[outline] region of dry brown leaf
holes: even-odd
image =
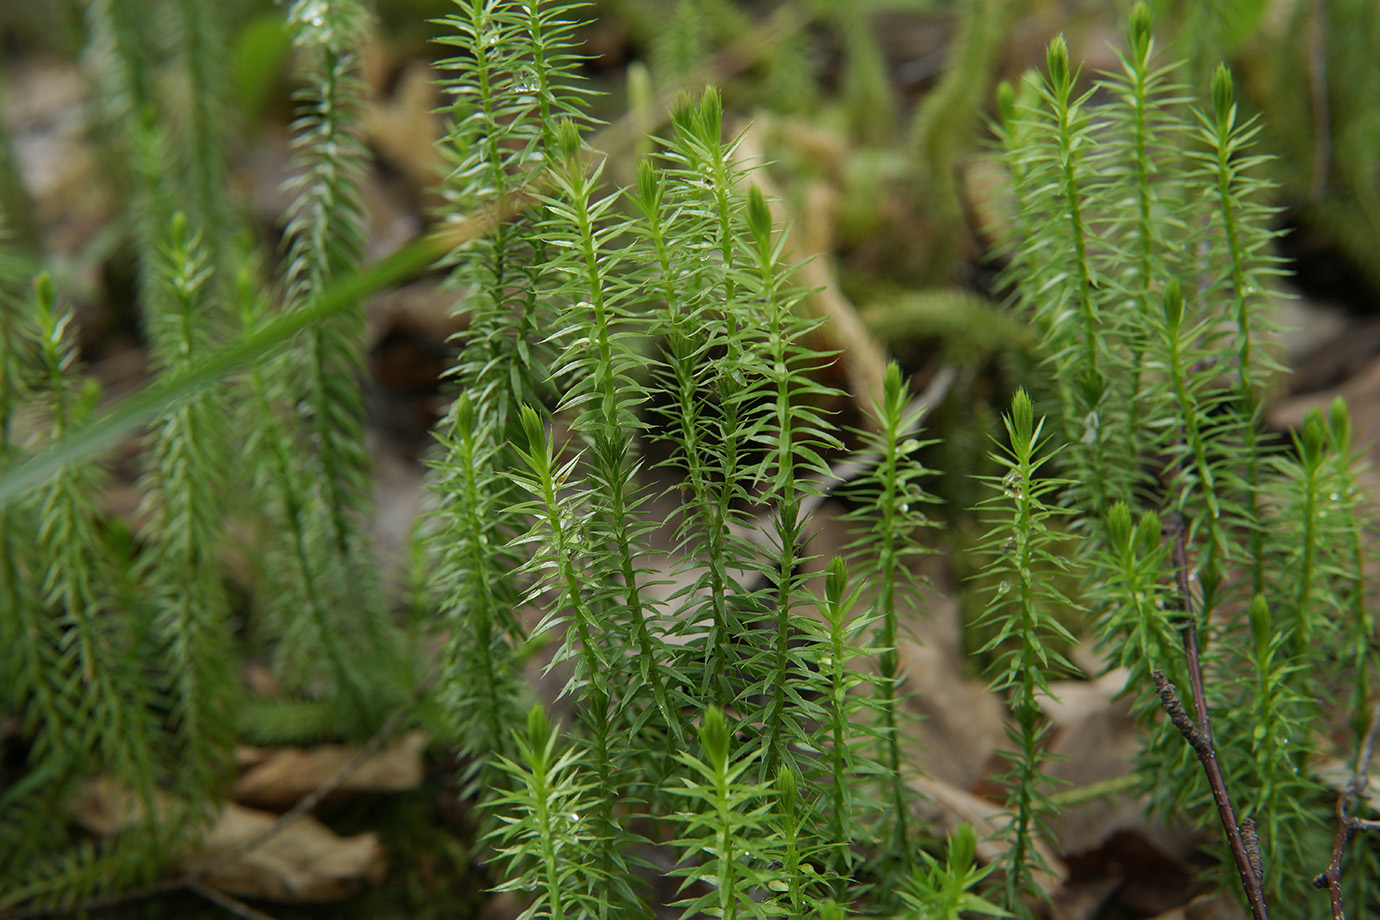
[[[1116,699],[1125,687],[1129,672],[1121,668],[1116,668],[1094,680],[1062,680],[1050,682],[1050,695],[1039,697],[1037,701],[1040,709],[1054,730],[1068,730],[1076,727],[1083,722],[1121,704]]]
[[[898,644],[906,711],[920,718],[903,720],[910,760],[920,772],[967,790],[981,779],[993,753],[1005,738],[1004,709],[1000,696],[989,689],[986,681],[974,679],[966,672],[961,608],[955,592],[946,589],[952,578],[940,557],[927,557],[920,570],[931,586],[922,593],[919,611],[901,624],[903,638]]]
[[[201,877],[201,883],[233,895],[299,903],[333,901],[351,894],[366,884],[379,884],[386,873],[387,861],[383,847],[373,832],[342,838],[311,816],[303,816],[284,827],[249,853]],[[106,776],[86,781],[68,806],[79,825],[96,835],[109,836],[142,820],[146,806],[131,789]],[[184,845],[193,851],[181,860],[181,869],[189,873],[210,865],[273,826],[279,816],[230,803],[222,810],[204,836],[195,846],[189,838]],[[162,813],[174,807],[171,798],[160,796],[153,806]]]
[[[1009,822],[1009,816],[1002,807],[942,781],[928,777],[913,777],[908,780],[909,785],[939,807],[949,831],[961,824],[970,824],[978,839],[977,856],[986,864],[1000,859],[1008,846],[999,836]],[[1045,895],[1050,896],[1066,882],[1069,873],[1062,859],[1042,843],[1036,842],[1036,848],[1039,855],[1049,868],[1050,872],[1036,871],[1032,876],[1035,883]]]
[[[68,810],[78,825],[89,832],[98,836],[110,836],[141,821],[145,812],[144,807],[132,790],[109,777],[96,777],[83,783],[67,804]],[[155,802],[155,807],[164,808],[168,803],[161,798]]]
[[[992,754],[1004,737],[1003,708],[1000,699],[981,681],[969,679],[963,672],[961,654],[937,639],[949,617],[958,617],[957,601],[949,597],[938,597],[930,605],[934,622],[919,625],[926,641],[902,640],[897,644],[904,679],[905,709],[921,718],[904,720],[905,742],[912,762],[925,774],[967,789],[981,779]]]
[[[364,132],[370,143],[386,160],[408,178],[414,188],[425,190],[435,185],[440,174],[441,161],[437,154],[436,142],[443,132],[436,112],[438,100],[434,82],[436,76],[427,64],[412,61],[404,67],[391,98],[377,102],[365,110],[363,117]]]
[[[381,884],[388,868],[385,852],[375,833],[368,833],[342,838],[311,816],[303,816],[247,854],[203,878],[203,884],[234,895],[295,903],[309,903],[338,900],[356,892],[365,884]],[[273,825],[278,816],[232,803],[226,807],[196,853],[186,860],[186,868],[192,871],[212,863]]]
[[[1049,920],[1094,920],[1120,885],[1122,879],[1115,877],[1107,877],[1088,882],[1065,885],[1057,892],[1050,905],[1049,912]]]
[[[1200,896],[1193,899],[1184,908],[1184,920],[1248,920],[1248,914],[1245,907],[1234,897],[1225,893],[1215,893]]]
[[[1130,712],[1130,697],[1116,699],[1125,685],[1126,671],[1117,669],[1094,681],[1051,681],[1052,698],[1040,698],[1040,706],[1054,729],[1049,760],[1043,767],[1049,775],[1061,781],[1055,792],[1075,791],[1086,786],[1127,775],[1133,770],[1138,733]],[[1064,809],[1049,821],[1050,830],[1066,853],[1085,853],[1097,847],[1118,830],[1148,832],[1145,807],[1132,796],[1123,792]]]
[[[323,745],[312,748],[284,748],[271,751],[243,774],[235,785],[232,796],[238,802],[272,808],[287,808],[337,776],[356,754],[356,748],[340,745]],[[397,792],[417,788],[423,779],[422,755],[426,745],[426,738],[420,732],[412,732],[400,738],[360,764],[339,787],[336,794]]]
[[[1210,894],[1196,897],[1186,905],[1158,915],[1150,920],[1247,920],[1248,915],[1243,907],[1233,898],[1225,894]]]
[[[1356,766],[1354,762],[1333,758],[1329,758],[1316,765],[1317,776],[1328,786],[1340,795],[1354,779]],[[1372,815],[1380,811],[1380,772],[1372,771],[1367,778],[1367,783],[1360,797],[1369,808]],[[1353,807],[1351,813],[1363,817],[1370,817]]]

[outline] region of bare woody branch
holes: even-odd
[[[1216,752],[1206,697],[1197,630],[1197,622],[1190,587],[1186,542],[1187,528],[1179,525],[1173,532],[1172,558],[1184,621],[1181,629],[1196,720],[1186,711],[1174,686],[1160,670],[1155,670],[1152,675],[1164,709],[1172,722],[1195,752],[1205,773],[1245,892],[1248,905],[1254,920],[1268,920],[1269,914],[1264,894],[1260,845],[1252,822],[1238,821]]]

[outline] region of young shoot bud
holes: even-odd
[[[720,772],[726,769],[728,760],[729,734],[723,711],[716,707],[711,707],[706,712],[699,733],[709,765]]]
[[[549,720],[542,706],[536,705],[529,710],[527,718],[527,730],[529,744],[534,752],[544,751],[547,746],[551,735]]]
[[[1158,515],[1153,512],[1146,512],[1142,517],[1137,527],[1135,540],[1141,554],[1148,555],[1154,552],[1160,547],[1163,534],[1163,525]]]
[[[846,594],[848,579],[846,564],[843,558],[835,555],[830,561],[828,565],[825,585],[827,602],[831,608],[837,609],[843,605]]]
[[[1329,408],[1329,419],[1332,436],[1332,447],[1339,452],[1346,451],[1352,444],[1352,428],[1349,413],[1349,407],[1343,398],[1339,396],[1334,399]]]
[[[1023,388],[1019,388],[1013,397],[1011,412],[1008,418],[1008,428],[1014,445],[1028,445],[1033,438],[1034,430],[1033,404],[1030,397]]]
[[[648,216],[660,215],[664,193],[664,183],[650,158],[645,157],[638,161],[636,191],[636,201],[640,209]]]
[[[996,92],[999,116],[1003,127],[1008,135],[1013,134],[1016,117],[1016,91],[1009,81],[1003,80],[998,84]]]
[[[718,144],[721,140],[723,111],[721,94],[717,87],[711,86],[705,90],[699,109],[698,125],[700,132],[701,140],[708,145]]]
[[[976,836],[970,824],[960,824],[950,835],[948,839],[948,866],[951,873],[962,874],[972,867],[976,853]]]
[[[1211,83],[1211,88],[1215,117],[1219,131],[1224,132],[1230,128],[1234,120],[1235,114],[1234,87],[1231,73],[1225,64],[1219,64],[1213,76]]]
[[[1132,542],[1132,516],[1129,508],[1123,501],[1118,501],[1110,507],[1106,513],[1105,523],[1109,544],[1119,552],[1125,552],[1131,548]]]
[[[1127,42],[1131,57],[1142,64],[1148,63],[1153,39],[1152,32],[1152,19],[1148,8],[1144,2],[1137,2],[1132,9],[1127,34]]]
[[[34,285],[36,304],[40,313],[46,316],[51,316],[54,312],[55,295],[50,273],[42,272],[35,278]]]
[[[462,392],[457,399],[455,406],[455,419],[456,427],[462,436],[469,437],[474,431],[474,408],[468,393]]]
[[[172,217],[171,221],[170,234],[169,234],[174,246],[184,245],[188,237],[188,224],[185,212],[178,210]]]
[[[795,814],[798,797],[798,786],[795,774],[789,767],[782,765],[778,770],[776,781],[776,789],[780,798],[781,806],[781,812],[786,815]]]
[[[1163,304],[1164,318],[1167,326],[1171,333],[1177,333],[1182,324],[1184,309],[1184,301],[1181,286],[1178,279],[1172,279],[1165,288]]]
[[[748,224],[763,264],[770,264],[772,252],[772,220],[769,208],[762,193],[758,187],[752,185],[748,194]]]
[[[1066,101],[1071,90],[1071,82],[1069,54],[1065,38],[1062,33],[1054,38],[1048,47],[1046,56],[1047,70],[1050,82],[1057,98]]]
[[[1306,414],[1300,434],[1297,439],[1301,459],[1306,466],[1314,466],[1327,451],[1330,432],[1319,409],[1312,409]]]
[[[901,407],[905,394],[901,370],[898,364],[894,361],[889,363],[884,373],[883,388],[883,398],[881,406],[889,416]]]
[[[633,111],[649,111],[655,99],[655,91],[651,75],[647,66],[642,61],[634,61],[629,63],[626,69],[628,108]]]
[[[520,413],[520,419],[526,444],[519,448],[536,461],[540,461],[545,455],[546,439],[545,429],[541,418],[536,411],[527,405],[522,405]]]
[[[669,108],[672,122],[678,132],[684,134],[693,134],[698,112],[698,107],[693,96],[687,90],[680,90],[676,94]]]
[[[578,125],[572,120],[567,119],[561,122],[558,128],[557,147],[560,156],[563,160],[572,161],[577,157],[582,148],[582,140]]]

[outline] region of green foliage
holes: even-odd
[[[266,589],[255,597],[259,611],[283,617],[272,630],[287,685],[332,700],[334,734],[372,730],[371,719],[398,706],[403,665],[379,598],[370,605],[358,579],[373,580],[373,564],[354,556],[342,565],[339,524],[364,509],[337,498],[344,482],[362,496],[368,485],[361,424],[344,424],[349,411],[362,418],[359,341],[342,340],[328,359],[316,348],[303,352],[329,382],[324,392],[293,392],[278,344],[359,297],[359,277],[324,291],[336,276],[353,270],[352,256],[311,271],[312,243],[295,243],[289,258],[289,316],[268,318],[268,285],[254,260],[229,243],[236,232],[225,188],[228,119],[221,107],[222,23],[198,4],[170,5],[177,54],[155,52],[152,4],[86,5],[93,75],[103,98],[115,174],[127,178],[140,251],[139,304],[158,384],[118,410],[93,416],[100,392],[80,374],[73,321],[44,276],[27,305],[9,285],[4,289],[4,459],[7,492],[0,520],[7,575],[4,596],[6,705],[23,714],[28,770],[0,817],[4,907],[55,908],[147,880],[176,854],[172,845],[203,832],[227,786],[238,727],[241,659],[225,554],[231,514],[276,521],[255,560]],[[72,843],[55,820],[78,783],[99,772],[129,790],[132,825],[100,847]],[[146,422],[138,540],[103,508],[105,471],[74,444],[101,444]],[[328,183],[317,168],[289,233],[347,257],[359,240],[354,192]],[[351,133],[359,113],[333,104],[305,123],[315,129],[339,117]],[[316,400],[331,422],[312,431],[296,417],[301,399]],[[164,96],[160,69],[186,73],[187,98]],[[257,361],[245,380],[224,380],[228,371]],[[234,315],[248,334],[225,344]],[[332,157],[360,151],[332,138]],[[310,340],[324,341],[331,327],[317,327]],[[25,489],[26,469],[41,486]]]
[[[1160,669],[1182,690],[1199,651],[1220,763],[1241,820],[1254,820],[1264,853],[1266,893],[1277,916],[1323,916],[1326,903],[1307,892],[1306,874],[1288,870],[1323,853],[1332,818],[1315,759],[1330,743],[1318,732],[1318,701],[1341,694],[1354,702],[1353,724],[1370,705],[1349,690],[1324,688],[1328,678],[1371,685],[1370,639],[1335,628],[1354,614],[1358,586],[1354,534],[1370,514],[1351,499],[1358,463],[1343,408],[1330,423],[1315,413],[1287,450],[1267,442],[1260,421],[1263,394],[1278,366],[1264,345],[1272,323],[1262,307],[1279,267],[1271,252],[1263,158],[1252,149],[1260,124],[1240,115],[1231,73],[1219,66],[1195,107],[1173,83],[1174,69],[1155,58],[1147,11],[1138,5],[1132,16],[1120,73],[1102,78],[1113,94],[1107,118],[1091,119],[1061,42],[1051,45],[1046,71],[1024,90],[1003,92],[1003,134],[1020,237],[1010,277],[1054,344],[1049,361],[1060,382],[1060,413],[1068,438],[1061,464],[1078,483],[1075,528],[1084,528],[1089,592],[1102,643],[1129,672],[1138,711],[1159,725],[1142,750],[1141,774],[1158,807],[1209,822],[1216,813],[1193,752],[1161,717],[1146,675]],[[1161,521],[1170,541],[1184,528],[1185,558],[1172,557],[1160,533]],[[1166,582],[1183,566],[1187,592]],[[1184,638],[1188,616],[1199,638]]]
[[[1048,459],[1042,420],[1036,422],[1030,397],[1019,389],[1004,420],[1009,443],[994,459],[1008,472],[994,482],[1001,492],[985,502],[995,524],[982,551],[993,558],[983,574],[1001,579],[981,622],[995,626],[995,634],[981,651],[1001,650],[991,687],[1007,693],[1016,724],[1007,731],[1017,749],[1007,753],[1014,767],[1002,779],[1011,816],[1007,832],[1012,843],[1002,864],[1006,875],[1006,904],[1010,910],[1021,909],[1022,898],[1038,894],[1033,875],[1048,869],[1038,847],[1044,819],[1055,810],[1041,765],[1046,732],[1039,706],[1039,696],[1051,696],[1049,680],[1072,673],[1073,667],[1055,648],[1076,640],[1051,613],[1072,603],[1056,588],[1053,577],[1069,567],[1054,547],[1058,539],[1053,520],[1060,511],[1050,503],[1053,493],[1069,484],[1038,474]]]
[[[229,602],[215,549],[224,542],[228,483],[227,450],[219,424],[225,413],[222,393],[212,390],[198,394],[174,410],[157,428],[151,452],[154,464],[145,493],[150,519],[148,547],[158,562],[143,580],[153,594],[155,633],[166,649],[169,685],[165,690],[183,767],[178,778],[179,791],[191,799],[214,799],[229,774],[238,688],[233,660],[221,653],[229,630]],[[192,235],[184,215],[177,214],[169,231],[160,274],[170,288],[167,300],[172,308],[160,318],[154,336],[154,357],[170,371],[198,360],[207,348],[207,285],[212,274],[201,239]]]
[[[872,606],[877,625],[873,641],[879,661],[875,691],[879,718],[877,762],[884,765],[879,774],[884,778],[884,822],[888,825],[886,855],[908,866],[914,849],[911,840],[909,795],[905,782],[901,744],[904,727],[897,719],[901,709],[903,676],[897,649],[905,616],[920,610],[919,587],[909,564],[920,551],[917,534],[929,526],[923,507],[937,500],[926,493],[920,481],[930,473],[914,457],[928,442],[919,441],[917,410],[908,406],[900,368],[893,362],[884,374],[882,398],[873,406],[873,448],[879,459],[874,467],[853,484],[849,494],[860,504],[853,517],[862,527],[849,552],[863,582],[877,585],[877,596]]]
[[[927,203],[930,216],[940,228],[960,225],[963,206],[957,181],[957,161],[960,151],[969,147],[980,121],[981,111],[991,91],[993,73],[1008,25],[1018,13],[1021,5],[1002,0],[970,0],[959,5],[958,33],[949,52],[950,62],[937,88],[927,95],[913,122],[910,141],[919,162],[920,194]],[[936,234],[929,274],[932,280],[943,282],[958,257],[957,234],[942,232]]]
[[[364,402],[361,386],[364,314],[359,303],[346,303],[338,314],[311,325],[305,332],[304,354],[290,353],[254,369],[247,413],[259,423],[250,445],[254,487],[264,510],[265,576],[271,585],[263,607],[277,644],[278,669],[296,689],[325,676],[337,690],[350,720],[360,727],[380,721],[400,702],[401,649],[386,616],[362,521],[370,509],[370,464],[363,434]],[[287,215],[284,313],[307,311],[330,283],[358,265],[364,242],[360,189],[366,160],[358,134],[363,90],[355,71],[369,20],[362,7],[346,0],[325,4],[301,0],[288,9],[288,21],[301,61],[293,144],[295,177],[286,184],[295,194]],[[241,320],[247,333],[261,328],[267,317],[252,277],[240,277]],[[297,417],[308,419],[310,431],[302,431]]]
[[[549,917],[555,920],[569,916],[603,916],[607,910],[607,889],[617,881],[601,875],[588,859],[597,842],[596,833],[586,815],[598,805],[591,797],[591,785],[580,782],[589,768],[580,757],[577,746],[558,752],[558,737],[540,706],[529,711],[525,736],[519,735],[517,745],[520,762],[499,758],[498,765],[516,779],[514,793],[498,796],[493,804],[507,815],[495,835],[498,858],[508,866],[507,879],[498,889],[539,894],[521,916],[525,918]]]
[[[924,853],[926,867],[919,870],[902,892],[902,896],[911,912],[908,916],[946,920],[957,920],[964,916],[1009,916],[1008,912],[972,891],[995,867],[995,863],[980,869],[974,863],[977,839],[970,825],[960,825],[949,837],[945,861],[941,862]]]
[[[198,831],[223,790],[239,719],[269,737],[367,734],[415,696],[444,744],[460,751],[497,888],[527,898],[524,917],[644,916],[674,906],[686,917],[1002,916],[1036,911],[1053,798],[1041,701],[1076,670],[1065,655],[1083,613],[1149,727],[1138,767],[1149,797],[1164,811],[1207,822],[1212,800],[1191,750],[1158,713],[1154,671],[1189,693],[1200,666],[1219,760],[1240,811],[1260,832],[1269,896],[1282,916],[1321,915],[1326,903],[1302,892],[1331,817],[1317,763],[1332,751],[1321,700],[1347,698],[1358,734],[1375,680],[1360,459],[1345,407],[1311,415],[1290,446],[1267,440],[1260,411],[1274,372],[1263,306],[1276,273],[1257,122],[1243,115],[1225,67],[1194,93],[1157,54],[1146,7],[1133,9],[1116,71],[1087,82],[1061,37],[1049,46],[1044,72],[999,91],[999,139],[1010,180],[1009,284],[1014,306],[1043,340],[1049,405],[1018,390],[988,463],[984,579],[995,587],[982,620],[992,684],[1011,712],[999,858],[978,868],[974,831],[960,827],[941,856],[925,852],[905,744],[904,625],[926,607],[914,569],[931,497],[918,418],[899,365],[887,367],[848,493],[853,538],[843,558],[817,559],[810,513],[843,453],[829,368],[766,196],[742,163],[716,88],[677,100],[664,137],[644,139],[631,188],[617,188],[593,144],[577,34],[587,13],[579,3],[458,0],[444,20],[442,230],[365,270],[359,54],[370,20],[354,0],[298,0],[286,10],[300,79],[284,272],[274,279],[241,243],[225,186],[224,23],[194,2],[169,3],[176,53],[162,54],[155,4],[91,2],[84,8],[116,171],[129,179],[140,265],[140,304],[158,383],[104,414],[78,365],[71,318],[44,277],[28,298],[0,276],[0,657],[4,707],[20,716],[22,778],[0,796],[0,907],[63,908],[158,873],[172,835]],[[448,380],[455,399],[438,426],[418,564],[415,634],[405,640],[389,609],[364,522],[372,507],[361,389],[364,294],[438,258],[448,270],[461,331]],[[915,128],[940,214],[957,212],[950,168],[1003,25],[990,3],[966,7],[962,53]],[[99,769],[130,787],[144,819],[99,848],[53,827],[63,797]],[[100,448],[148,423],[138,541],[102,508]],[[811,9],[841,26],[858,120],[892,105],[872,34],[831,4]],[[730,22],[722,2],[686,1],[674,13],[686,25],[654,64],[663,82],[690,71]],[[238,700],[242,639],[271,653],[285,698]],[[240,523],[254,544],[246,604],[233,605],[222,546]],[[789,87],[799,48],[772,59],[767,82]],[[666,865],[680,887],[668,906],[644,879]],[[528,674],[544,666],[558,692],[534,707]],[[179,106],[161,90],[164,67],[186,78]],[[440,650],[431,682],[411,674],[425,648]],[[547,702],[571,714],[565,730],[551,726]]]
[[[433,482],[439,505],[433,515],[433,541],[448,548],[433,568],[430,587],[451,634],[444,663],[448,671],[470,675],[470,680],[451,682],[443,698],[464,752],[482,766],[486,755],[510,753],[510,728],[518,709],[518,647],[523,637],[515,616],[520,594],[509,575],[520,561],[506,546],[516,534],[504,530],[505,520],[496,504],[503,491],[502,478],[494,459],[501,447],[492,422],[478,415],[467,394],[461,394],[438,435],[442,459],[435,462]]]
[[[689,810],[679,813],[682,837],[673,842],[682,851],[681,862],[692,864],[675,872],[685,878],[684,887],[701,880],[711,889],[701,896],[683,898],[673,906],[684,908],[681,917],[688,918],[706,912],[723,918],[780,916],[784,912],[775,904],[753,896],[765,890],[789,890],[774,867],[782,864],[773,850],[771,829],[768,823],[772,801],[767,786],[747,779],[762,751],[760,747],[735,756],[731,746],[728,725],[721,709],[707,709],[699,732],[703,757],[683,752],[675,756],[687,768],[679,794],[689,800]]]

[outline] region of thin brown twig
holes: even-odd
[[[1269,915],[1260,872],[1259,845],[1252,824],[1243,829],[1243,822],[1238,821],[1216,752],[1207,703],[1186,549],[1187,526],[1180,526],[1174,534],[1171,556],[1185,622],[1181,628],[1196,721],[1185,711],[1173,684],[1157,669],[1152,674],[1163,705],[1172,722],[1195,752],[1206,775],[1243,887],[1252,916],[1257,920],[1268,920]]]
[[[205,899],[246,920],[276,920],[272,916],[248,905],[236,898],[198,882],[188,882],[187,888]]]
[[[411,704],[399,708],[355,754],[352,758],[331,777],[277,818],[272,825],[217,858],[186,875],[190,880],[199,881],[237,861],[258,848],[310,812],[325,798],[340,788],[344,783],[363,763],[377,752],[398,727],[411,710]]]
[[[1342,865],[1347,845],[1356,832],[1380,830],[1380,822],[1349,816],[1348,812],[1355,801],[1363,795],[1369,783],[1369,774],[1380,727],[1380,704],[1373,709],[1369,726],[1361,744],[1354,773],[1339,794],[1336,803],[1337,829],[1328,869],[1313,879],[1314,888],[1327,888],[1330,895],[1333,920],[1345,920],[1342,884]]]

